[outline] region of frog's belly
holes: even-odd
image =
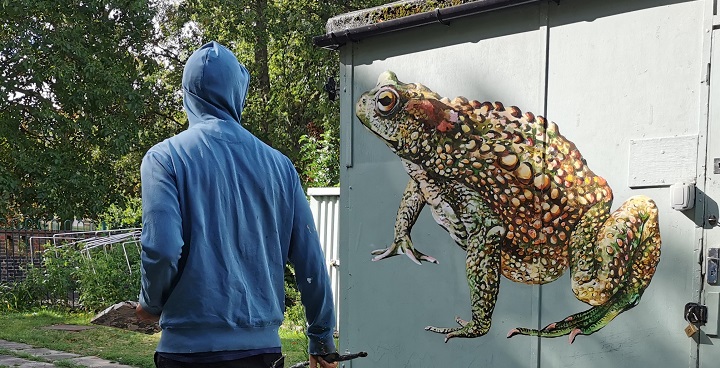
[[[476,212],[472,210],[477,208],[476,204],[481,204],[479,196],[462,185],[449,183],[444,183],[441,185],[427,185],[427,183],[420,183],[420,186],[427,203],[430,205],[433,218],[439,225],[445,229],[454,241],[464,249],[466,248],[466,239],[478,226],[474,223],[478,221]]]
[[[547,243],[543,244],[534,244],[530,246],[526,246],[514,244],[511,240],[506,239],[506,243],[501,252],[501,270],[503,275],[512,281],[529,284],[543,284],[551,282],[562,276],[565,271],[568,267],[568,244],[553,246]]]

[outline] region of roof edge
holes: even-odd
[[[358,11],[338,16],[330,19],[326,25],[327,33],[313,38],[313,43],[319,47],[335,50],[349,42],[354,42],[377,35],[421,26],[433,23],[449,24],[450,21],[464,17],[521,5],[539,2],[543,0],[447,0],[443,1],[419,0],[405,0],[378,7]],[[401,17],[385,20],[393,12]],[[432,6],[436,7],[428,11],[420,11]]]

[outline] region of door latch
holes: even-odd
[[[707,224],[711,226],[709,227],[714,227],[718,225],[718,219],[716,215],[712,214],[711,214],[706,217]]]
[[[717,285],[719,280],[720,264],[720,248],[708,248],[707,267],[706,280],[708,284],[713,285]]]
[[[707,321],[708,310],[706,306],[696,303],[691,302],[686,304],[684,310],[684,316],[685,320],[692,324],[699,325],[704,325]]]

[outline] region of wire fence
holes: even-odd
[[[141,228],[131,228],[107,230],[103,224],[97,224],[91,221],[69,220],[61,222],[54,220],[11,219],[13,220],[0,220],[0,284],[10,284],[24,281],[29,269],[42,269],[48,251],[53,251],[56,259],[79,253],[95,274],[97,257],[107,256],[108,252],[120,250],[124,259],[122,266],[126,275],[134,276],[133,269],[137,270],[141,248],[140,242]],[[338,226],[339,204],[339,188],[309,188],[308,193],[310,204],[318,231],[332,285],[337,316],[339,321],[340,299]],[[67,290],[70,306],[76,306],[78,295],[76,290]],[[116,273],[115,277],[125,277]],[[121,266],[115,262],[114,267]]]

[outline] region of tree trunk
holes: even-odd
[[[254,55],[258,73],[258,85],[260,97],[264,107],[268,105],[270,93],[270,85],[268,51],[268,29],[266,16],[267,4],[267,0],[255,0],[254,4],[256,17],[255,22],[255,36]],[[261,128],[263,136],[268,138],[270,120],[269,116],[264,116],[261,122]]]

